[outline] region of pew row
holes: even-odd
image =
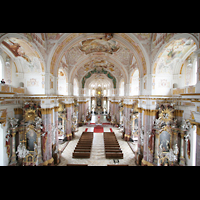
[[[104,139],[104,143],[105,153],[105,157],[108,159],[123,159],[123,154],[119,144],[115,135],[114,132],[105,132],[103,133]]]
[[[72,154],[72,158],[90,158],[91,151],[93,139],[93,132],[83,132],[75,148],[73,153]]]

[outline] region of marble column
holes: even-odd
[[[155,165],[158,165],[158,161],[159,159],[158,155],[159,147],[159,133],[160,132],[156,131],[154,139],[155,139],[155,150],[154,157],[154,161],[153,161]]]
[[[126,121],[125,126],[126,124],[125,131],[125,138],[124,136],[125,141],[129,141],[131,136],[131,124],[130,115],[130,111],[132,107],[132,105],[125,105],[125,113]]]
[[[72,110],[71,112],[72,108],[71,110],[72,104],[66,104],[65,106],[67,114],[66,115],[66,133],[67,139],[69,142],[72,138],[71,127],[72,126],[71,122]],[[79,105],[80,107],[80,104]]]
[[[120,117],[119,112],[120,114],[119,106],[119,102],[116,102],[116,119],[118,124],[120,124]]]
[[[51,122],[51,118],[52,108],[43,108],[45,109],[41,109],[42,119],[43,124],[45,132],[47,132],[47,133],[43,138],[42,147],[43,145],[43,161],[44,161],[48,160],[52,158],[52,139]]]
[[[16,165],[17,164],[16,157],[15,142],[15,138],[16,132],[15,128],[11,128],[12,142],[12,153],[10,165]]]
[[[185,166],[185,162],[184,151],[184,139],[185,131],[182,131],[181,134],[181,138],[180,153],[180,160],[179,165],[184,166]]]
[[[46,118],[48,130],[48,149],[47,147],[48,151],[47,158],[48,160],[52,158],[52,131],[51,118],[52,110],[51,108],[47,108],[47,116]]]
[[[189,122],[191,123],[193,127],[191,131],[192,131],[191,134],[197,134],[192,136],[193,137],[193,141],[191,141],[191,146],[192,144],[196,147],[192,147],[191,152],[191,156],[193,160],[194,158],[193,165],[198,166],[200,166],[200,123],[192,121]],[[194,143],[196,142],[196,144]],[[196,141],[195,140],[196,138]]]
[[[143,155],[143,159],[146,161],[148,161],[147,146],[148,148],[148,138],[149,124],[148,126],[149,122],[149,116],[148,116],[149,114],[148,109],[145,109],[144,112],[144,120],[145,118],[144,125],[144,142]]]
[[[82,122],[81,121],[82,113],[82,103],[84,102],[79,102],[78,113],[78,123]]]
[[[137,153],[137,163],[139,166],[139,157],[141,154],[141,137],[140,139],[141,135],[141,132],[142,126],[141,122],[142,118],[142,108],[138,108],[138,142],[137,146],[138,144]]]
[[[58,111],[59,107],[55,107],[54,109],[55,113],[54,112],[55,118],[54,116],[55,122],[55,126],[56,130],[55,135],[56,149],[58,149]]]
[[[150,132],[151,134],[152,132],[153,126],[157,111],[158,110],[149,110],[148,115],[149,113],[149,125],[148,129]],[[148,153],[147,151],[148,155],[148,162],[153,163],[153,157],[154,141],[155,137],[156,136],[152,135],[152,147],[151,151],[148,147]],[[149,140],[149,134],[148,136],[148,142]]]
[[[41,152],[42,154],[41,148],[42,150],[41,141],[41,129],[38,129],[37,132],[37,142],[38,150],[37,161],[38,161],[37,165],[42,165],[43,161],[42,159],[42,155]]]

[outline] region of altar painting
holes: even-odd
[[[162,131],[162,133],[160,135],[160,144],[159,144],[162,149],[163,152],[169,152],[170,146],[170,140],[171,142],[170,138],[171,140],[170,136],[171,137],[170,133],[166,131]]]

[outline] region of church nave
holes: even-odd
[[[78,132],[75,133],[75,138],[69,142],[69,143],[61,155],[61,162],[57,165],[60,166],[65,166],[68,164],[88,164],[88,166],[105,166],[109,165],[114,164],[114,163],[113,159],[106,159],[105,157],[104,144],[103,137],[103,133],[93,133],[93,142],[92,147],[91,154],[89,159],[82,159],[72,158],[72,154],[79,139],[83,131],[87,128],[89,133],[93,128],[93,127],[86,126],[82,126],[81,128],[80,126]],[[135,156],[128,144],[127,142],[122,139],[122,133],[120,133],[118,129],[111,126],[106,126],[108,127],[104,127],[104,132],[110,132],[111,127],[115,134],[121,149],[123,153],[124,157],[123,159],[119,159],[119,164],[127,165],[131,166],[135,166],[135,160],[134,158]],[[100,116],[103,117],[105,116]]]
[[[0,33],[0,166],[67,166],[81,164],[92,166],[123,165],[134,166],[200,166],[200,33],[73,33]]]

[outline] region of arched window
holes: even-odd
[[[139,70],[138,69],[134,70],[134,71],[131,76],[130,83],[130,93],[131,97],[133,95],[138,95],[139,93]]]
[[[152,81],[152,95],[164,95],[177,94],[178,91],[173,88],[182,89],[183,92],[184,87],[188,87],[196,84],[196,73],[197,69],[196,64],[195,57],[193,53],[197,49],[197,45],[195,44],[194,40],[185,38],[178,38],[180,39],[173,40],[166,44],[162,51],[159,53],[153,68],[153,74],[155,74]],[[173,76],[178,74],[179,72],[181,76]],[[189,55],[189,57],[186,56]]]
[[[74,81],[74,85],[73,83],[74,87],[73,90],[74,88],[73,94],[74,92],[74,96],[78,96],[79,94],[79,88],[77,79],[75,77]]]
[[[67,95],[68,93],[67,83],[67,79],[66,74],[64,70],[60,68],[58,71],[58,94],[63,95]]]
[[[119,96],[124,96],[124,79],[122,79],[120,84],[119,91]]]
[[[92,89],[92,96],[95,96],[95,89]]]

